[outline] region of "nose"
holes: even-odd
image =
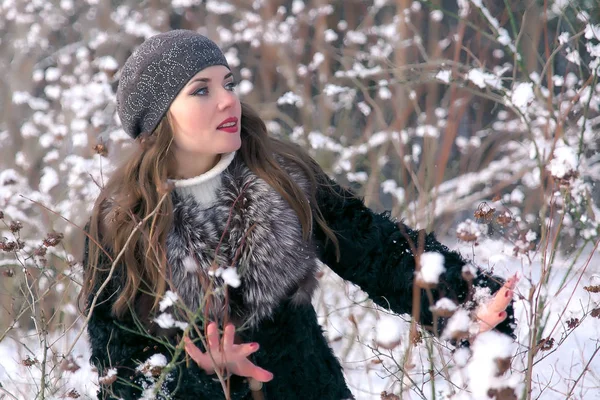
[[[224,88],[221,90],[221,94],[219,100],[218,107],[220,111],[222,111],[233,106],[237,100],[237,94],[228,90]]]

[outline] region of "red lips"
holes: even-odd
[[[238,132],[238,118],[234,117],[230,117],[221,122],[221,124],[216,128],[230,133],[234,133]]]

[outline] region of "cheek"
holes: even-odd
[[[209,128],[209,120],[207,113],[197,109],[191,109],[184,114],[180,121],[183,130],[186,135],[196,135]]]

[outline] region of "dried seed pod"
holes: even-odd
[[[509,387],[489,389],[488,392],[488,396],[495,400],[517,400],[518,398],[515,393],[514,389]]]
[[[554,338],[542,338],[538,343],[538,347],[539,347],[541,351],[547,351],[553,348],[554,344]]]
[[[43,242],[43,244],[47,247],[52,247],[57,246],[64,237],[65,236],[61,233],[53,232],[49,232]]]
[[[503,226],[505,226],[511,223],[512,221],[512,217],[509,212],[505,212],[497,216],[496,221],[499,224]]]
[[[10,228],[11,232],[15,233],[20,231],[23,227],[23,224],[19,221],[13,221],[12,223],[11,221]]]
[[[421,332],[417,330],[411,339],[412,344],[415,346],[423,342],[423,336]]]
[[[75,372],[80,369],[80,367],[75,360],[72,355],[69,355],[69,356],[63,359],[60,366],[63,371]]]
[[[488,222],[493,218],[495,212],[495,208],[491,207],[485,202],[484,202],[479,205],[477,210],[474,213],[474,217],[482,220]]]
[[[36,359],[38,358],[33,358],[33,359],[28,355],[25,360],[22,360],[22,364],[27,367],[30,367],[40,362]]]
[[[99,377],[99,383],[103,385],[110,385],[116,381],[117,379],[117,374],[113,372],[115,371],[113,370],[109,370],[109,371],[105,376]]]
[[[78,391],[74,389],[70,389],[66,394],[65,396],[69,398],[77,398],[81,397]]]
[[[400,397],[392,393],[388,393],[387,391],[383,391],[381,394],[381,400],[400,400]]]
[[[107,147],[103,144],[99,144],[101,143],[94,145],[93,149],[96,153],[103,157],[107,157],[108,153],[108,151]]]
[[[579,320],[578,318],[572,318],[567,321],[567,325],[569,329],[573,329],[578,326],[580,321]]]
[[[497,374],[496,372],[496,377],[499,377],[509,370],[511,363],[511,359],[510,357],[507,357],[503,358],[495,358],[494,360],[498,369]]]
[[[462,241],[467,242],[476,242],[477,240],[477,236],[474,234],[468,232],[460,231],[462,232],[457,232],[457,238]]]
[[[16,250],[17,250],[18,246],[17,242],[13,241],[9,241],[5,239],[4,238],[1,242],[0,240],[0,250],[7,252],[12,252]]]

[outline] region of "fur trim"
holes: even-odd
[[[278,304],[288,298],[301,303],[309,302],[316,285],[317,257],[314,247],[303,240],[301,228],[297,215],[285,200],[269,185],[249,170],[237,156],[230,166],[222,175],[222,185],[218,192],[218,204],[203,211],[191,195],[173,194],[174,212],[174,224],[167,237],[167,257],[171,268],[173,288],[187,306],[193,311],[202,306],[211,320],[221,321],[226,310],[234,321],[247,323],[254,328],[263,318],[269,318]],[[238,288],[228,287],[229,303],[227,307],[223,287],[223,281],[212,273],[218,267],[235,267],[242,283]],[[308,180],[298,173],[290,172],[295,180],[304,190],[308,190]],[[205,296],[212,282],[211,296]]]

